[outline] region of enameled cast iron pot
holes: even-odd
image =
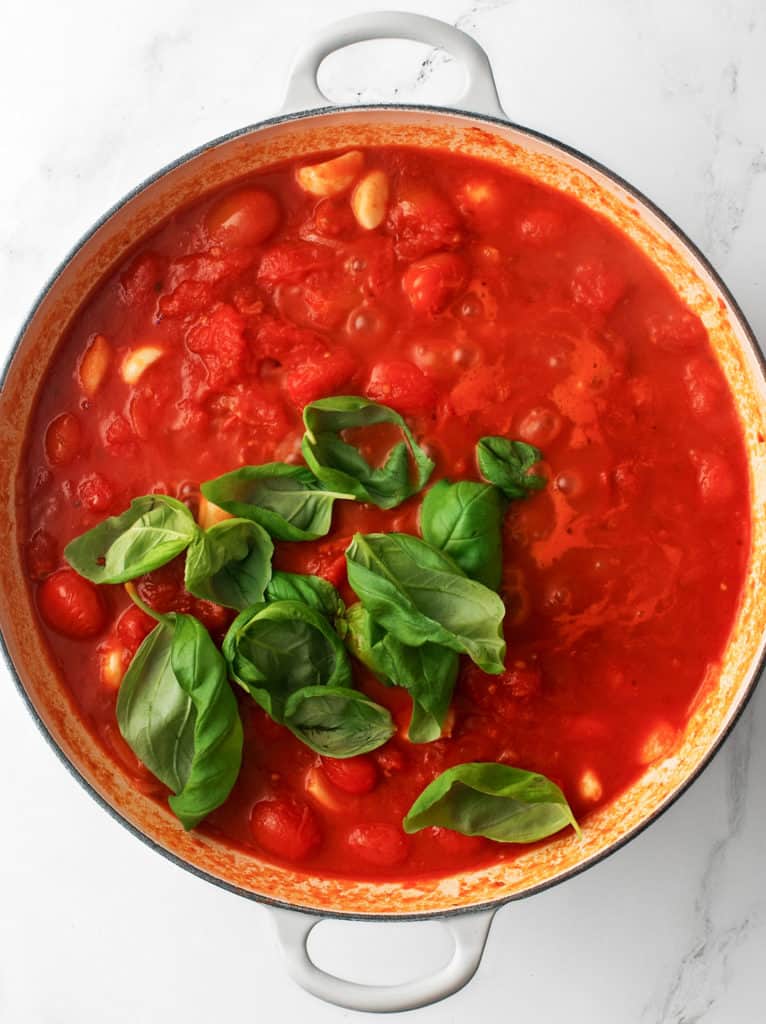
[[[19,335],[0,395],[0,516],[8,526],[0,540],[0,622],[6,650],[30,712],[68,767],[105,808],[156,850],[210,881],[273,907],[291,976],[313,994],[342,1006],[371,1011],[401,1010],[429,1004],[461,988],[476,971],[494,912],[506,902],[537,892],[595,863],[654,821],[703,769],[726,736],[755,686],[766,641],[766,605],[760,593],[766,565],[766,377],[756,342],[737,305],[711,266],[670,220],[628,184],[587,157],[540,134],[508,122],[500,106],[486,54],[469,36],[439,21],[410,14],[382,13],[353,17],[330,26],[302,53],[292,71],[284,111],[277,117],[218,139],[161,170],[112,209],[74,249],[45,289]],[[317,151],[376,144],[397,144],[460,151],[512,169],[573,195],[621,229],[659,266],[683,300],[702,317],[733,393],[746,438],[751,484],[753,527],[750,567],[739,614],[715,685],[705,687],[682,740],[672,756],[655,765],[617,801],[589,818],[581,840],[569,831],[514,861],[441,879],[401,884],[327,880],[296,869],[279,868],[197,833],[186,834],[171,813],[133,788],[80,722],[40,633],[21,563],[16,523],[19,468],[27,426],[47,365],[82,302],[137,241],[181,205],[274,162]],[[461,102],[468,110],[402,105],[332,108],[315,83],[319,65],[328,54],[352,43],[377,38],[407,38],[443,48],[464,65],[467,85]],[[450,962],[435,975],[402,985],[374,987],[345,982],[318,969],[307,956],[306,940],[315,923],[327,916],[388,920],[439,918],[453,932],[455,948]]]

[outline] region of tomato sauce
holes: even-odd
[[[505,524],[503,584],[508,655],[504,674],[488,677],[464,658],[445,736],[420,746],[405,740],[410,701],[405,691],[380,685],[354,661],[356,684],[391,711],[400,730],[383,748],[345,763],[326,763],[239,693],[245,737],[243,769],[230,797],[199,828],[270,860],[326,875],[379,879],[441,874],[518,855],[520,849],[435,828],[406,837],[400,821],[420,791],[445,768],[465,761],[498,761],[543,773],[560,785],[580,820],[624,791],[650,764],[672,753],[703,687],[713,685],[739,602],[749,551],[749,484],[741,426],[701,321],[685,308],[657,268],[611,225],[569,197],[469,157],[394,147],[366,150],[323,174],[300,171],[326,159],[325,155],[280,166],[171,216],[88,300],[49,368],[29,434],[25,467],[25,557],[45,636],[83,720],[138,787],[162,801],[168,795],[127,748],[116,726],[115,705],[120,676],[152,623],[117,585],[82,598],[61,591],[62,549],[69,540],[152,490],[180,497],[198,511],[200,483],[245,463],[299,462],[303,404],[332,394],[361,394],[396,408],[437,464],[432,478],[477,478],[475,443],[486,433],[523,439],[543,450],[546,489],[511,505]],[[276,567],[328,577],[350,603],[343,553],[354,531],[417,531],[420,494],[390,512],[348,501],[336,502],[331,534],[317,542],[276,543]],[[183,593],[181,559],[138,582],[139,593],[156,608],[192,611],[220,638],[234,614]]]

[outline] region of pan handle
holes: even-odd
[[[317,76],[319,68],[324,59],[333,52],[358,42],[379,39],[409,39],[445,50],[462,64],[466,73],[466,88],[456,103],[472,112],[507,119],[499,101],[490,63],[486,53],[476,40],[462,31],[440,20],[416,14],[401,12],[373,12],[356,15],[337,21],[319,30],[300,52],[292,67],[282,113],[286,113],[325,108],[333,105],[318,87]]]
[[[432,1004],[457,992],[471,980],[479,966],[495,911],[491,909],[440,919],[441,923],[451,932],[454,943],[454,951],[448,963],[434,974],[405,983],[390,985],[365,985],[343,979],[324,971],[315,965],[308,955],[307,942],[312,929],[324,919],[320,916],[310,915],[282,909],[270,908],[290,977],[307,992],[325,1001],[347,1009],[384,1013],[410,1010]]]

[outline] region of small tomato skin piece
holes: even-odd
[[[271,193],[263,189],[243,188],[224,196],[212,205],[206,216],[205,223],[208,234],[214,240],[227,245],[236,246],[251,246],[260,244],[276,230],[281,218],[281,212],[278,202]]]
[[[81,451],[82,431],[78,418],[74,414],[66,412],[61,414],[52,420],[48,426],[45,436],[45,452],[50,465],[65,465],[71,463]]]
[[[321,757],[321,763],[324,774],[333,785],[344,792],[354,795],[361,795],[371,792],[377,784],[377,771],[375,763],[368,755],[363,754],[343,759],[339,759],[328,757]]]
[[[93,584],[70,569],[60,569],[45,579],[40,586],[37,596],[39,610],[46,624],[56,632],[74,639],[89,639],[100,634],[106,625],[107,613],[99,591]]]
[[[416,365],[404,360],[393,360],[385,363],[379,363],[374,366],[365,392],[368,397],[383,404],[390,405],[400,413],[415,415],[431,412],[436,404],[436,389],[431,381]]]
[[[460,256],[454,253],[436,253],[414,263],[403,273],[402,286],[412,308],[416,313],[434,315],[442,311],[448,304],[465,286],[468,276],[466,264]]]
[[[409,850],[409,844],[406,836],[400,828],[386,823],[365,823],[352,828],[347,836],[347,844],[358,857],[374,867],[394,867],[406,861]]]
[[[254,806],[250,821],[252,834],[259,846],[271,854],[292,862],[304,860],[319,846],[322,836],[316,816],[309,806],[302,802],[275,798],[261,801]]]

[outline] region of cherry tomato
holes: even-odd
[[[409,847],[407,838],[399,827],[384,823],[367,823],[356,826],[347,834],[347,843],[351,850],[361,859],[372,865],[379,867],[393,867],[402,863],[407,858]]]
[[[81,425],[76,416],[70,413],[64,413],[53,419],[46,430],[45,439],[45,450],[48,461],[53,465],[64,465],[73,461],[80,452],[82,436]]]
[[[607,314],[614,308],[625,292],[627,283],[621,272],[602,261],[598,260],[579,264],[574,271],[571,284],[572,295],[576,303],[595,313]]]
[[[250,821],[252,833],[257,843],[268,852],[289,861],[300,861],[309,856],[321,843],[321,830],[315,814],[307,804],[292,800],[274,798],[263,800],[254,806]]]
[[[116,631],[118,636],[122,642],[133,654],[148,634],[153,630],[157,623],[154,619],[137,606],[132,606],[124,611],[117,622]]]
[[[468,836],[447,828],[437,827],[432,827],[426,830],[429,836],[438,843],[439,847],[447,854],[458,856],[469,856],[479,853],[486,845],[485,838],[478,836]]]
[[[74,639],[87,639],[95,636],[102,631],[106,623],[107,613],[99,592],[93,583],[81,577],[71,569],[61,569],[45,579],[38,590],[38,605],[43,619],[55,631]]]
[[[337,759],[323,756],[321,760],[323,770],[326,776],[333,785],[339,789],[350,794],[359,795],[369,793],[375,788],[377,781],[377,772],[375,764],[370,756],[364,754],[342,759]]]
[[[436,253],[414,263],[405,271],[402,280],[402,287],[414,311],[418,313],[434,315],[442,311],[448,304],[464,287],[467,282],[468,274],[466,264],[461,257],[453,253]]]
[[[207,231],[211,238],[218,242],[233,246],[247,246],[258,245],[271,235],[278,226],[281,216],[279,204],[272,194],[262,189],[244,188],[224,196],[213,205],[208,212],[205,221]]]

